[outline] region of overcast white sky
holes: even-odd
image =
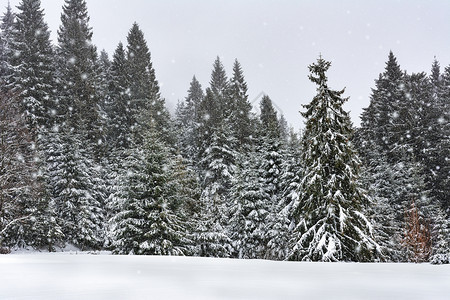
[[[185,97],[191,78],[195,74],[205,89],[208,85],[213,62],[216,56],[220,56],[230,77],[233,62],[236,57],[241,62],[249,87],[249,97],[252,101],[262,92],[267,93],[293,126],[299,129],[304,124],[298,112],[315,95],[315,85],[308,80],[308,65],[315,61],[320,52],[325,59],[333,61],[329,74],[330,86],[335,89],[347,87],[345,95],[351,97],[345,108],[350,111],[353,122],[359,126],[359,116],[363,108],[369,105],[370,90],[374,85],[374,81],[383,70],[390,49],[395,53],[402,68],[410,72],[429,71],[435,55],[440,62],[442,70],[450,64],[450,0],[423,1],[415,0],[376,0],[372,1],[350,0],[345,1],[323,0],[300,1],[278,0],[197,0],[193,1],[173,0],[156,1],[142,0],[87,0],[88,8],[94,33],[94,42],[99,50],[106,49],[111,56],[119,41],[126,43],[126,36],[134,21],[138,22],[144,32],[150,49],[157,78],[161,84],[162,94],[171,105]],[[52,38],[55,42],[64,0],[41,0],[46,16],[46,20],[52,31]],[[14,10],[21,0],[10,0]],[[0,0],[3,12],[8,0]]]

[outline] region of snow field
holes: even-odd
[[[0,256],[0,299],[4,300],[75,299],[196,299],[204,300],[221,299],[407,299],[450,299],[450,265],[371,263],[310,263],[202,258],[195,257],[90,255],[78,253],[15,254]]]

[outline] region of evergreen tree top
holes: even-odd
[[[192,105],[198,105],[202,99],[203,99],[204,95],[201,84],[200,83],[196,78],[196,76],[194,75],[190,84],[189,90],[188,91],[188,95],[185,99],[188,106],[188,107]]]
[[[41,51],[52,52],[50,40],[50,32],[47,24],[44,20],[44,11],[41,7],[41,0],[23,0],[17,7],[20,12],[16,16],[15,26],[16,42],[22,42],[26,41],[29,45],[25,45],[30,49],[37,46]]]
[[[310,117],[318,108],[321,112],[316,112],[323,116],[327,120],[333,115],[340,115],[342,112],[336,107],[340,107],[349,98],[343,98],[342,95],[345,91],[345,88],[339,91],[335,91],[328,88],[327,83],[328,79],[326,75],[327,70],[331,67],[331,62],[325,60],[320,56],[316,63],[311,64],[309,67],[310,72],[309,79],[318,85],[317,89],[317,93],[312,102],[304,106],[308,111],[300,113],[306,118]],[[313,118],[312,121],[318,121],[317,119]]]
[[[236,58],[233,67],[233,76],[231,79],[231,92],[233,97],[238,98],[234,100],[241,100],[239,99],[247,100],[248,96],[247,93],[248,89],[247,84],[244,77],[241,65],[237,59]]]
[[[134,22],[131,29],[130,30],[127,37],[128,45],[128,52],[129,58],[138,57],[143,54],[143,55],[148,56],[148,60],[150,60],[150,52],[145,39],[143,31],[140,28],[137,22]]]
[[[439,84],[441,80],[440,65],[438,60],[437,60],[435,56],[432,65],[430,78],[433,85],[437,87]]]
[[[261,113],[260,118],[262,129],[262,133],[267,136],[274,138],[280,138],[280,131],[277,113],[272,105],[272,101],[268,95],[264,95],[261,101],[260,106]]]
[[[9,0],[7,5],[6,10],[3,16],[2,17],[2,21],[0,25],[0,28],[3,34],[6,32],[11,30],[14,23],[15,17],[14,11],[13,13]]]
[[[92,29],[89,25],[90,17],[89,19],[87,8],[86,1],[82,0],[65,0],[65,4],[63,7],[63,12],[61,15],[61,24],[58,31],[58,40],[60,53],[67,58],[69,58],[69,63],[77,62],[78,65],[85,60],[95,60],[97,55],[96,52],[96,48],[92,43],[92,37],[93,33]]]
[[[221,94],[223,95],[227,87],[227,78],[225,70],[221,61],[219,57],[217,56],[213,66],[213,70],[211,76],[210,87],[211,89],[214,94]]]
[[[63,6],[63,13],[61,17],[61,18],[63,22],[69,19],[85,20],[87,24],[88,21],[89,23],[90,18],[89,18],[87,9],[87,5],[85,0],[65,0],[65,4]]]
[[[385,79],[387,79],[393,82],[397,81],[403,78],[403,73],[399,65],[395,56],[392,51],[390,51],[388,56],[388,60],[386,64],[384,75]]]
[[[125,50],[123,45],[120,41],[113,55],[113,59],[111,65],[111,67],[112,71],[117,73],[124,74],[125,72],[125,63],[126,59]]]
[[[318,85],[325,86],[328,80],[326,73],[330,67],[332,62],[326,61],[320,56],[316,63],[311,64],[308,68],[311,73],[308,77],[310,80]]]

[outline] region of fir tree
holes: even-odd
[[[27,119],[28,126],[36,134],[38,133],[37,129],[44,127],[50,127],[50,117],[56,106],[52,103],[53,99],[54,79],[54,69],[53,64],[54,58],[52,46],[50,40],[50,32],[47,25],[44,20],[44,13],[40,6],[40,0],[23,0],[18,7],[19,12],[16,16],[16,20],[14,24],[13,41],[10,49],[15,53],[12,59],[12,63],[14,70],[13,88],[20,93],[20,98],[22,99],[23,111]]]
[[[401,138],[402,138],[401,131],[397,126],[402,125],[398,120],[399,119],[401,107],[405,105],[406,99],[404,90],[405,86],[404,74],[401,70],[396,58],[391,50],[389,55],[385,70],[375,82],[376,87],[372,91],[371,99],[369,107],[364,110],[361,119],[361,133],[364,141],[372,140],[379,145],[383,155],[388,155],[390,161],[395,161],[399,154],[394,150],[398,145]]]
[[[99,97],[97,87],[99,83],[97,61],[97,55],[96,48],[92,43],[92,29],[89,25],[89,17],[85,0],[65,0],[61,17],[61,25],[58,31],[58,46],[57,50],[58,58],[58,79],[60,83],[61,103],[64,109],[65,121],[70,128],[75,128],[78,133],[82,133],[88,140],[92,146],[97,146],[99,141],[103,140],[99,108]]]
[[[234,250],[238,258],[263,258],[266,250],[265,232],[266,220],[269,214],[269,210],[267,206],[270,201],[270,196],[264,187],[265,184],[261,177],[259,165],[260,163],[255,152],[252,152],[247,160],[242,162],[236,177],[236,181],[231,190],[231,203],[230,214],[231,218],[230,223],[230,233],[233,243]]]
[[[98,87],[98,92],[102,99],[99,101],[100,111],[102,118],[108,119],[109,115],[107,111],[108,107],[110,106],[108,94],[109,90],[109,86],[112,80],[112,76],[111,71],[112,62],[110,61],[108,53],[104,49],[100,52],[100,56],[98,57],[97,66],[99,82]]]
[[[22,117],[17,98],[11,93],[6,94],[2,93],[0,96],[0,245],[1,251],[5,251],[5,248],[17,246],[26,246],[26,238],[24,237],[29,231],[32,216],[29,198],[34,198],[35,189],[32,174],[38,172],[34,167],[32,158],[30,155],[29,147],[31,140],[31,135]]]
[[[267,228],[266,235],[267,245],[266,258],[277,260],[284,260],[288,254],[290,229],[293,218],[293,214],[298,206],[300,184],[303,176],[302,169],[303,167],[300,160],[301,154],[301,145],[295,133],[291,130],[288,146],[282,162],[279,179],[280,184],[278,185],[279,189],[277,193],[276,203],[272,201],[270,213],[267,220]]]
[[[109,145],[113,150],[128,149],[131,143],[131,132],[135,122],[131,114],[130,105],[130,99],[128,87],[128,78],[126,57],[125,50],[122,43],[119,43],[114,53],[110,69],[111,75],[111,79],[108,88],[108,105],[107,110],[109,122],[107,140]]]
[[[3,92],[8,92],[6,91],[10,88],[6,86],[11,82],[12,69],[11,60],[13,56],[13,52],[11,46],[13,38],[14,26],[15,15],[12,10],[9,1],[4,14],[1,19],[0,28],[0,76]]]
[[[229,121],[232,125],[232,129],[235,137],[238,143],[238,149],[246,148],[251,143],[252,135],[254,134],[252,130],[254,126],[253,126],[251,118],[251,111],[252,107],[248,99],[248,90],[247,86],[240,63],[236,59],[233,66],[233,74],[229,84],[229,93],[231,108],[231,113]]]
[[[137,23],[134,23],[128,34],[127,39],[128,43],[127,50],[127,63],[128,85],[130,96],[130,108],[131,116],[134,120],[133,125],[146,126],[145,123],[150,122],[151,126],[156,126],[156,130],[163,136],[166,141],[173,141],[170,130],[171,125],[169,114],[165,107],[165,100],[161,97],[159,86],[151,60],[150,52],[142,31]],[[144,132],[147,128],[142,129]]]
[[[145,135],[143,147],[129,150],[121,186],[116,197],[118,213],[112,218],[113,226],[113,245],[114,253],[125,254],[170,255],[181,255],[185,253],[189,241],[186,237],[186,225],[183,219],[177,213],[177,204],[174,200],[175,189],[171,181],[171,175],[167,168],[168,162],[168,149],[159,139],[153,129]]]
[[[450,115],[449,111],[450,95],[450,66],[446,68],[442,75],[440,72],[439,65],[437,61],[435,61],[432,68],[431,81],[432,88],[431,113],[427,120],[428,130],[427,138],[426,169],[429,175],[428,180],[428,186],[431,190],[432,195],[441,202],[442,206],[448,217],[450,214],[450,201],[449,197],[450,193],[450,184],[449,180],[450,166],[448,162],[448,150],[450,147]]]
[[[352,130],[350,119],[348,115],[341,107],[347,99],[341,97],[344,91],[333,91],[328,88],[326,73],[331,64],[320,57],[317,62],[309,66],[311,74],[308,78],[318,85],[317,92],[311,103],[305,106],[306,110],[302,115],[306,118],[306,127],[302,141],[303,149],[302,161],[304,165],[304,174],[301,183],[299,204],[294,214],[295,226],[289,260],[335,261],[370,261],[374,259],[375,251],[378,246],[371,237],[371,224],[363,213],[364,206],[367,201],[367,196],[360,186],[358,180],[359,160],[350,141]]]
[[[179,133],[178,144],[178,148],[185,157],[192,161],[194,161],[197,156],[196,141],[196,121],[198,117],[198,112],[201,101],[203,101],[204,95],[202,88],[195,75],[192,80],[188,91],[188,95],[183,102],[178,105],[176,113],[176,123]]]
[[[103,244],[103,227],[104,221],[103,200],[105,196],[100,193],[100,189],[96,180],[98,177],[98,170],[93,162],[87,155],[84,149],[80,147],[81,143],[80,136],[71,132],[65,132],[62,127],[60,131],[51,133],[47,159],[49,166],[48,173],[50,186],[52,186],[52,198],[57,211],[57,216],[61,223],[66,242],[71,243],[83,249],[99,249]]]

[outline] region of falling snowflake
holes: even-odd
[[[393,119],[397,119],[399,117],[399,113],[396,111],[392,113],[392,117]]]

